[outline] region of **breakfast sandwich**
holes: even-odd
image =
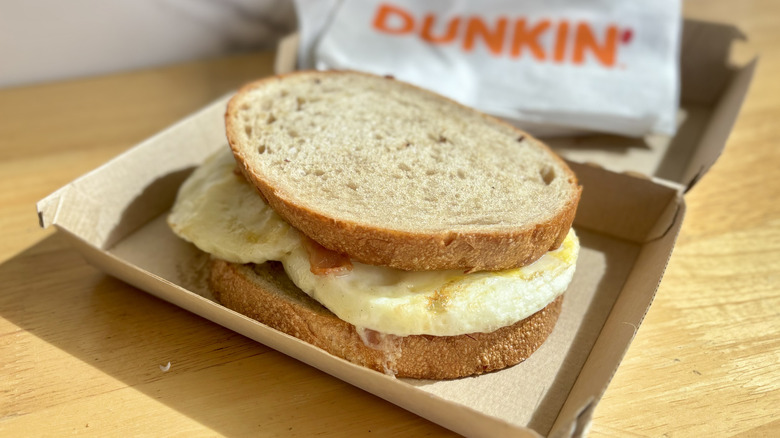
[[[183,184],[167,221],[175,233],[211,255],[209,284],[217,300],[227,307],[356,364],[401,377],[444,379],[474,375],[509,367],[526,359],[542,344],[553,329],[576,265],[579,243],[571,226],[582,190],[570,168],[544,144],[516,128],[433,93],[393,79],[363,73],[306,71],[259,80],[244,87],[230,100],[225,117],[229,147],[211,157]]]

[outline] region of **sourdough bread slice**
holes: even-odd
[[[475,333],[457,336],[414,335],[401,337],[381,334],[368,330],[360,330],[339,318],[295,286],[289,279],[280,263],[270,262],[258,265],[240,265],[213,258],[210,271],[210,286],[217,300],[227,307],[353,363],[400,377],[428,379],[449,379],[485,373],[514,365],[528,358],[546,339],[553,329],[561,309],[562,296],[528,318],[490,333]]]
[[[275,210],[293,226],[326,247],[364,263],[410,270],[456,269],[477,270],[498,270],[527,265],[561,244],[573,220],[581,189],[568,166],[542,143],[514,127],[428,91],[392,79],[362,73],[305,71],[264,79],[245,86],[230,101],[226,115],[227,138],[242,171]]]

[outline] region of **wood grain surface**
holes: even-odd
[[[261,52],[130,73],[0,90],[0,323],[0,436],[122,435],[183,436],[451,436],[452,432],[219,326],[141,292],[89,266],[52,231],[39,229],[35,213],[35,201],[244,82],[270,73],[274,54]],[[758,54],[762,58],[753,84],[722,158],[687,196],[688,215],[656,299],[595,414],[590,436],[698,437],[703,436],[780,436],[780,183],[777,178],[780,161],[780,2],[695,0],[685,3],[685,16],[737,25],[750,38],[733,49],[735,62],[743,62]]]

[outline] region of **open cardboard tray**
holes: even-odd
[[[725,143],[751,79],[756,62],[737,69],[726,65],[731,40],[741,35],[731,27],[686,20],[682,49],[682,103],[679,133],[673,138],[628,139],[605,136],[555,139],[550,143],[569,159],[584,189],[575,224],[582,246],[577,272],[565,298],[563,310],[552,336],[529,360],[508,369],[472,378],[444,381],[399,379],[359,367],[216,304],[205,285],[206,255],[174,236],[164,222],[180,184],[196,166],[217,149],[226,147],[223,117],[227,96],[49,195],[37,204],[41,227],[55,226],[94,266],[156,296],[267,345],[455,431],[468,436],[580,436],[587,430],[593,409],[607,387],[651,303],[682,224],[685,209],[684,193],[713,164]],[[282,44],[278,66],[293,58]]]

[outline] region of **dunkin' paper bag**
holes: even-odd
[[[598,131],[633,136],[655,133],[674,134],[678,101],[678,49],[681,25],[679,0],[633,1],[611,0],[584,1],[574,0],[523,1],[511,0],[471,1],[461,0],[296,0],[300,27],[299,68],[350,69],[390,75],[450,97],[464,104],[505,119],[538,134],[576,130]]]

